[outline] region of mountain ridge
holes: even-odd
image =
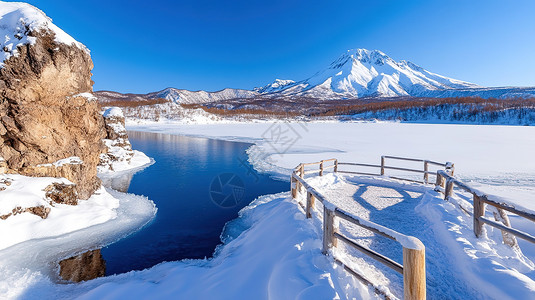
[[[475,97],[490,98],[535,97],[535,87],[485,87],[472,83],[451,78],[431,72],[416,64],[406,60],[395,61],[380,50],[352,49],[342,54],[327,67],[317,72],[309,78],[298,81],[286,79],[276,79],[271,83],[261,87],[257,87],[250,90],[227,88],[215,92],[199,91],[190,91],[185,89],[167,88],[160,91],[144,94],[137,94],[150,99],[164,99],[178,103],[187,104],[206,103],[234,99],[267,98],[296,98],[300,97],[313,98],[320,100],[338,100],[360,98],[424,97],[429,98],[458,97]]]

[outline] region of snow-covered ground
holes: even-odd
[[[127,129],[213,138],[235,141],[244,141],[256,143],[248,151],[250,160],[258,170],[288,177],[291,170],[301,162],[316,161],[333,157],[345,162],[379,163],[381,154],[429,159],[443,162],[450,161],[455,163],[456,173],[466,179],[475,177],[482,178],[527,178],[532,181],[535,177],[535,162],[532,158],[535,151],[535,127],[525,126],[469,125],[441,124],[413,124],[386,122],[318,122],[306,123],[277,121],[271,122],[247,123],[243,122],[229,123],[203,124],[167,123],[127,124]]]
[[[334,157],[348,162],[378,163],[381,154],[430,159],[437,161],[451,161],[455,163],[457,176],[488,191],[501,190],[510,200],[524,207],[532,207],[526,196],[533,188],[535,180],[535,162],[531,158],[535,150],[535,129],[531,127],[384,123],[352,123],[326,122],[306,123],[267,122],[263,123],[189,124],[130,124],[129,129],[252,142],[256,143],[248,151],[250,161],[260,171],[287,178],[291,169],[301,162],[314,161]],[[473,235],[470,220],[450,204],[441,200],[435,192],[419,191],[415,197],[398,200],[414,202],[408,211],[417,224],[427,224],[426,230],[419,231],[404,225],[402,221],[388,225],[402,232],[407,229],[420,238],[431,252],[428,259],[435,268],[427,276],[433,276],[430,286],[438,292],[430,298],[516,298],[535,297],[534,270],[532,260],[535,256],[533,245],[520,241],[524,254],[515,252],[501,244],[500,231],[487,228],[487,236],[478,240]],[[392,290],[399,293],[399,285],[372,269],[363,271],[379,281],[391,286]],[[532,223],[512,217],[513,226],[532,233]],[[392,197],[387,197],[388,201],[376,205],[387,207],[392,205]],[[378,221],[396,216],[376,214]],[[441,280],[459,285],[436,285]],[[499,187],[504,185],[512,186],[507,193]],[[351,201],[345,204],[354,207]]]
[[[56,299],[69,297],[65,290],[77,289],[76,285],[70,285],[58,284],[58,263],[63,259],[85,252],[90,249],[96,249],[113,242],[129,234],[145,225],[154,217],[156,210],[153,202],[144,197],[116,192],[102,188],[92,197],[76,206],[65,207],[57,210],[55,215],[51,214],[49,218],[35,222],[30,215],[23,220],[12,218],[20,224],[11,224],[0,222],[3,237],[12,235],[15,229],[24,236],[25,240],[0,250],[0,299]]]
[[[375,298],[368,289],[342,270],[329,258],[321,254],[321,222],[319,217],[310,223],[287,193],[261,197],[241,212],[241,217],[229,223],[222,234],[224,244],[218,248],[213,259],[163,263],[147,270],[107,277],[77,284],[59,285],[43,265],[49,261],[49,257],[36,267],[27,267],[22,259],[18,264],[4,264],[0,270],[9,281],[0,282],[0,293],[11,298],[44,298],[121,299],[125,298],[156,299],[180,298],[259,299],[327,299]],[[291,169],[301,162],[312,161],[334,157],[347,162],[379,163],[380,154],[394,155],[455,162],[457,175],[482,189],[499,190],[502,185],[512,186],[517,200],[526,207],[532,207],[533,203],[523,203],[533,189],[535,176],[535,162],[530,159],[535,150],[534,127],[447,125],[386,123],[352,123],[330,122],[303,123],[263,122],[259,123],[178,124],[172,123],[126,125],[128,129],[254,142],[248,151],[249,159],[257,170],[287,179]],[[351,210],[356,214],[404,233],[416,236],[427,246],[429,298],[494,298],[498,299],[534,297],[534,251],[529,247],[521,254],[501,245],[499,231],[487,229],[485,238],[477,239],[472,234],[470,220],[448,202],[444,202],[437,193],[418,185],[402,184],[386,179],[378,181],[360,177],[342,177],[328,175],[312,182],[329,197],[331,192],[346,193],[336,204]],[[401,284],[399,276],[378,266],[364,264],[365,259],[342,247],[335,252],[353,267],[385,287],[395,295],[400,295]],[[88,228],[57,239],[33,240],[25,243],[37,243],[36,248],[58,242],[57,250],[65,255],[63,248],[71,236],[78,244],[83,241],[81,232],[106,238],[107,234]],[[399,261],[400,255],[395,249],[357,230],[343,228],[369,246],[382,251]],[[23,242],[0,252],[0,257],[10,257],[24,246]],[[531,224],[512,219],[513,225],[529,232]],[[400,218],[404,213],[413,222],[403,222]]]

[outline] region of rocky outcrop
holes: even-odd
[[[18,173],[29,176],[65,177],[76,184],[76,191],[79,198],[86,199],[101,185],[97,175],[97,166],[99,162],[99,155],[106,151],[102,141],[107,135],[97,102],[91,96],[92,88],[91,71],[93,64],[87,50],[75,44],[68,45],[56,41],[54,32],[44,29],[33,31],[28,29],[24,34],[35,39],[33,43],[17,46],[17,53],[4,61],[0,73],[0,157],[4,157],[4,163],[8,173]],[[62,160],[73,157],[78,159],[67,161]],[[0,161],[0,171],[4,168]]]
[[[106,268],[105,260],[102,257],[100,249],[97,250],[89,251],[74,257],[64,260],[59,263],[60,267],[60,276],[65,280],[76,282],[85,281],[100,277],[105,276]]]
[[[42,219],[46,219],[51,210],[49,207],[41,206],[36,206],[32,207],[24,208],[17,206],[9,213],[8,214],[0,215],[0,219],[3,220],[7,219],[8,217],[16,215],[27,212],[38,216],[42,218]]]
[[[74,205],[78,205],[78,196],[76,190],[76,185],[72,184],[59,183],[55,182],[48,186],[44,189],[46,198],[50,200],[50,204],[53,205],[53,203],[61,204]]]
[[[0,174],[3,174],[7,172],[7,162],[2,158],[4,157],[0,157]]]
[[[100,155],[99,172],[117,171],[117,166],[129,165],[134,155],[135,154],[129,141],[127,132],[125,128],[125,119],[121,109],[116,107],[113,107],[106,110],[103,114],[106,131],[106,137],[103,141],[106,146],[107,150],[106,152]]]

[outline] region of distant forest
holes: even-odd
[[[406,121],[454,122],[492,124],[535,125],[535,98],[523,99],[486,99],[475,97],[443,98],[372,98],[322,101],[317,99],[296,97],[294,98],[263,98],[233,99],[207,103],[195,104],[176,104],[164,99],[111,99],[101,103],[102,106],[116,106],[124,108],[126,114],[132,117],[154,119],[183,117],[187,116],[187,111],[191,109],[200,109],[207,113],[224,118],[238,117],[243,118],[290,118],[303,117],[315,119],[335,118],[345,120],[368,120],[372,119]]]

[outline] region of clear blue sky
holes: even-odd
[[[94,64],[94,89],[142,93],[154,91],[169,87],[214,91],[227,87],[248,89],[267,84],[276,78],[302,80],[328,65],[347,49],[356,48],[379,49],[397,60],[409,60],[435,73],[488,86],[535,86],[535,1],[431,0],[411,1],[305,0],[301,1],[283,0],[266,1],[248,0],[211,1],[203,0],[182,1],[160,0],[143,1],[129,0],[105,1],[38,0],[29,2],[43,10],[60,27],[90,48]]]

